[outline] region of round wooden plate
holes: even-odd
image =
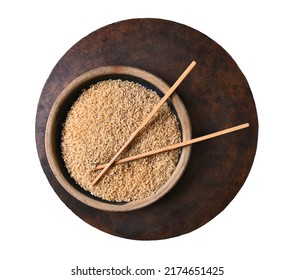
[[[170,21],[157,19],[132,19],[115,23],[96,30],[78,42],[61,58],[52,71],[45,84],[38,105],[36,119],[36,142],[41,165],[52,187],[63,202],[80,218],[98,229],[116,236],[140,240],[152,240],[170,238],[190,232],[207,223],[224,209],[238,193],[249,173],[255,156],[258,136],[258,123],[255,105],[250,88],[245,77],[231,56],[220,46],[205,35],[187,26]],[[199,63],[178,88],[177,91],[189,114],[192,126],[192,136],[196,137],[246,122],[250,123],[250,128],[199,143],[193,145],[190,160],[186,170],[177,184],[169,193],[152,205],[130,212],[107,212],[90,207],[77,200],[61,187],[49,166],[45,151],[45,129],[50,110],[55,100],[67,85],[81,74],[98,67],[112,65],[127,65],[145,70],[154,74],[172,85],[193,59]]]

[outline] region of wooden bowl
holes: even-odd
[[[154,194],[144,199],[123,203],[112,202],[106,201],[91,194],[78,185],[70,176],[66,168],[62,158],[60,146],[62,125],[66,118],[68,112],[73,104],[82,92],[82,90],[99,81],[111,79],[119,79],[132,81],[143,85],[155,91],[161,96],[168,91],[170,87],[166,83],[156,76],[146,71],[136,68],[125,66],[105,66],[87,72],[78,77],[69,84],[61,93],[56,100],[51,109],[48,119],[45,136],[45,148],[47,157],[50,167],[56,178],[65,190],[78,200],[87,205],[101,210],[110,211],[129,211],[141,208],[153,203],[162,197],[173,188],[182,175],[186,167],[189,160],[191,150],[191,146],[183,147],[175,170],[169,180]],[[181,100],[177,94],[173,93],[169,102],[179,121],[183,141],[191,139],[191,126],[189,117],[185,108]]]

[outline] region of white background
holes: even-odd
[[[1,50],[0,55],[1,79],[0,119],[1,123],[1,205],[0,251],[1,259],[0,279],[90,279],[70,276],[70,269],[78,265],[82,267],[94,266],[103,268],[124,266],[162,269],[166,266],[225,266],[225,275],[213,279],[294,279],[295,237],[294,222],[295,207],[294,160],[295,156],[294,131],[294,67],[295,63],[294,8],[291,1],[141,1],[2,1],[0,5]],[[34,134],[35,116],[39,97],[44,84],[52,69],[63,54],[79,40],[93,31],[108,24],[125,19],[151,17],[173,20],[192,27],[208,35],[231,54],[247,78],[256,102],[260,126],[258,150],[252,170],[243,188],[229,206],[213,220],[198,230],[179,237],[161,241],[132,241],[106,234],[90,226],[72,213],[55,194],[42,171],[37,155]],[[211,276],[197,277],[182,276],[181,279],[211,279]],[[141,279],[170,279],[167,275]]]

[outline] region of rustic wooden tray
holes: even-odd
[[[64,203],[80,218],[98,229],[116,236],[140,240],[152,240],[170,238],[190,232],[205,224],[222,211],[236,195],[244,183],[250,171],[255,156],[258,136],[258,123],[255,105],[250,88],[244,76],[235,62],[225,50],[205,35],[187,26],[170,21],[157,19],[133,19],[115,23],[96,30],[75,44],[56,64],[44,86],[38,105],[36,119],[36,140],[38,153],[42,167],[53,189]],[[146,70],[156,75],[171,85],[193,59],[199,63],[178,88],[177,92],[185,105],[190,117],[193,131],[193,138],[249,121],[250,127],[244,130],[196,144],[192,148],[191,158],[184,174],[175,187],[165,196],[150,206],[130,212],[108,212],[95,209],[82,203],[74,198],[62,188],[49,167],[45,151],[45,129],[49,112],[56,98],[69,83],[83,73],[100,66],[115,65],[127,65]]]

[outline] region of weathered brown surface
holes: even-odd
[[[223,210],[237,194],[247,177],[252,165],[256,150],[258,131],[258,124],[256,110],[249,85],[235,62],[220,46],[203,34],[189,27],[174,22],[154,19],[134,19],[108,25],[88,35],[72,47],[60,60],[52,71],[43,89],[37,109],[36,124],[36,142],[41,165],[51,185],[62,201],[78,216],[86,222],[101,230],[114,235],[132,239],[150,240],[174,237],[193,231],[208,222]],[[185,105],[190,116],[193,129],[193,137],[199,136],[246,122],[250,122],[250,128],[193,145],[191,158],[186,171],[176,187],[163,198],[151,206],[131,212],[119,213],[103,212],[87,206],[71,197],[58,183],[48,165],[44,145],[44,135],[47,118],[54,101],[67,84],[84,72],[103,65],[128,65],[146,70],[158,76],[172,85],[185,68],[189,65],[192,60],[196,60],[198,64],[178,88],[178,93]]]

